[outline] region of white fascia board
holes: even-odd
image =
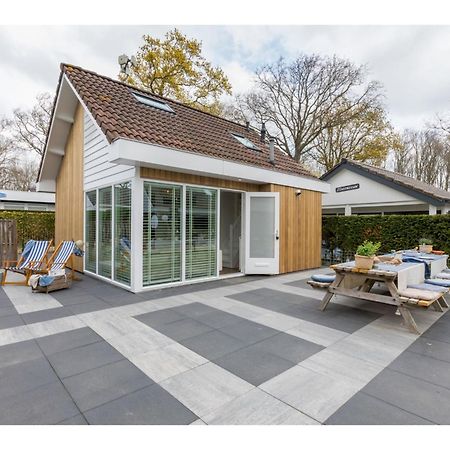
[[[422,205],[427,206],[428,204],[423,202],[419,200],[413,200],[409,201],[403,201],[385,202],[363,203],[347,203],[353,208],[368,208],[372,207],[393,206],[401,206],[418,205]],[[344,208],[346,205],[344,202],[339,204],[322,204],[322,209]]]
[[[328,183],[313,178],[303,177],[261,168],[197,154],[190,152],[124,139],[118,139],[109,146],[109,162],[120,164],[151,167],[166,170],[219,178],[239,180],[246,182],[261,184],[276,184],[325,193],[331,191]]]

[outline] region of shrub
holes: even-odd
[[[54,212],[15,211],[4,210],[0,212],[0,219],[12,219],[16,221],[17,231],[18,246],[21,250],[25,244],[29,239],[42,240],[47,240],[54,239],[55,221],[55,216]]]
[[[344,251],[352,252],[354,254],[359,244],[364,241],[381,242],[380,252],[386,253],[395,250],[414,248],[423,236],[428,236],[433,242],[434,248],[450,254],[450,215],[437,215],[433,216],[423,215],[391,215],[387,216],[337,216],[323,217],[323,234],[324,246],[329,249],[339,248]]]
[[[419,244],[422,245],[432,245],[433,243],[433,241],[431,239],[427,238],[422,238],[420,239],[419,240]]]

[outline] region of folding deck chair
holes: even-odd
[[[74,269],[73,258],[75,246],[75,241],[62,241],[55,250],[51,257],[49,259],[44,269],[38,272],[41,273],[50,274],[60,270],[65,270],[67,265],[70,260],[71,270],[70,278],[74,281]]]
[[[27,285],[30,277],[33,273],[39,272],[47,261],[47,257],[52,241],[30,241],[26,244],[22,255],[18,261],[8,261],[5,268],[1,285],[11,284],[12,285]],[[7,282],[6,280],[8,271],[22,274],[25,278],[24,282],[16,281]],[[15,262],[15,266],[9,265]]]

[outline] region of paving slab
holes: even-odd
[[[437,341],[426,337],[419,337],[407,350],[421,355],[427,356],[445,361],[450,363],[450,343],[446,343],[441,341]]]
[[[213,330],[213,328],[197,320],[187,317],[180,320],[168,323],[156,323],[152,325],[152,328],[178,342],[182,340],[202,334]]]
[[[120,360],[120,361],[97,368],[63,379],[63,383],[80,410],[85,411],[109,402],[125,395],[139,390],[154,383],[150,378],[149,378],[127,360]]]
[[[112,363],[123,359],[123,356],[107,343],[102,341],[79,347],[59,352],[48,356],[50,362],[60,378],[64,378]]]
[[[265,339],[279,333],[279,330],[274,329],[257,323],[246,319],[243,319],[238,322],[234,324],[225,326],[219,329],[222,332],[238,339],[249,344],[252,344]]]
[[[293,362],[280,357],[272,353],[266,352],[260,348],[255,348],[255,346],[249,346],[228,354],[214,360],[216,364],[255,386],[257,386],[287,370],[295,364]]]
[[[10,366],[27,361],[43,357],[43,355],[40,349],[33,339],[26,341],[10,344],[4,346],[0,346],[0,368]]]
[[[194,414],[181,403],[156,383],[152,385],[134,393],[130,394],[88,411],[84,414],[89,424],[128,425],[148,424],[163,425],[179,425],[188,424],[198,419]]]
[[[440,386],[389,369],[385,369],[366,386],[362,391],[363,392],[425,419],[438,424],[450,424],[450,390]]]
[[[37,424],[46,425],[55,424],[72,417],[79,413],[79,411],[59,380],[41,386],[35,387],[25,392],[19,392],[1,399],[0,418],[0,423],[4,425],[10,424],[23,425],[30,425]]]
[[[88,425],[87,421],[86,420],[82,414],[78,414],[78,415],[72,417],[68,419],[66,419],[58,423],[57,425]]]
[[[220,407],[204,417],[206,423],[212,425],[306,425],[319,424],[318,422],[300,412],[259,389],[255,388]]]
[[[395,406],[389,404],[381,400],[361,392],[356,394],[327,420],[324,424],[331,425],[424,425],[433,423],[416,415],[410,413]]]
[[[207,363],[170,378],[162,382],[161,386],[165,389],[197,415],[202,418],[206,415],[235,398],[252,389],[254,387],[240,378],[212,363]]]
[[[2,329],[6,329],[24,325],[24,322],[20,316],[21,315],[15,314],[17,315],[9,315],[1,317],[0,318],[0,330]]]

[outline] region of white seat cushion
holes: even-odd
[[[407,288],[399,291],[399,294],[404,297],[423,300],[427,300],[430,301],[435,300],[441,297],[442,293],[411,288]]]

